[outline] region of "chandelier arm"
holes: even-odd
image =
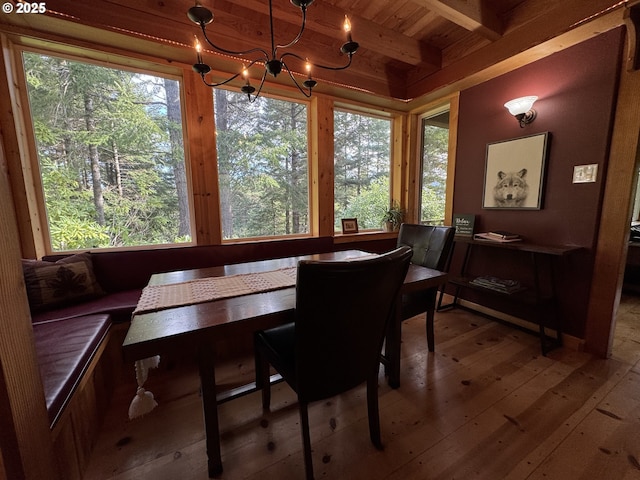
[[[204,25],[201,26],[204,38],[209,45],[215,49],[227,54],[234,55],[247,55],[252,53],[259,52],[263,54],[265,58],[265,61],[268,61],[269,57],[268,53],[264,49],[260,48],[255,48],[244,51],[235,51],[226,49],[215,44],[211,41],[207,35],[206,30]]]
[[[211,67],[202,61],[200,42],[196,39],[197,62],[193,66],[193,70],[201,76],[204,84],[210,87],[217,87],[227,84],[236,79],[242,74],[247,82],[242,86],[241,91],[248,96],[248,102],[255,102],[262,90],[265,83],[266,75],[270,74],[276,77],[284,68],[298,90],[307,98],[311,98],[313,89],[318,84],[311,76],[312,66],[328,70],[338,71],[346,69],[351,66],[353,56],[360,45],[351,38],[349,19],[345,16],[345,22],[344,27],[347,34],[347,40],[339,50],[348,56],[346,64],[338,67],[317,64],[313,65],[308,60],[297,54],[289,52],[282,54],[279,60],[277,56],[278,49],[285,49],[291,47],[299,42],[306,28],[307,8],[314,0],[290,0],[293,4],[301,9],[301,21],[299,31],[292,41],[286,44],[276,44],[275,37],[273,11],[273,0],[268,0],[270,29],[270,53],[259,47],[241,51],[230,50],[216,45],[207,35],[206,26],[213,21],[213,13],[206,8],[199,5],[196,0],[196,6],[190,8],[187,13],[189,19],[200,26],[206,43],[213,48],[215,52],[237,57],[259,54],[261,58],[255,59],[247,58],[243,61],[250,62],[248,67],[243,67],[243,71],[233,75],[226,80],[216,83],[208,83],[205,76],[211,71]],[[307,79],[303,82],[296,80],[294,73],[284,62],[288,56],[306,64],[308,75]],[[264,69],[258,90],[251,84],[247,70],[258,62],[264,63]],[[235,60],[243,60],[242,58],[235,58]]]
[[[239,72],[228,79],[218,83],[210,83],[206,81],[205,76],[204,74],[201,74],[202,79],[205,85],[209,87],[216,87],[224,85],[232,81],[237,78],[240,74]]]
[[[348,61],[344,66],[338,67],[327,66],[313,63],[313,66],[316,67],[328,70],[338,71],[343,70],[349,68],[352,62],[352,54],[348,54]]]
[[[332,70],[336,71],[343,70],[347,68],[351,65],[352,59],[353,54],[348,54],[349,59],[347,64],[343,66],[339,67],[335,67],[322,65],[314,63],[312,63],[313,67],[316,67],[328,70]],[[303,62],[307,61],[306,59],[294,53],[288,52],[283,54],[280,60],[284,65],[284,58],[288,56],[293,57]]]
[[[293,75],[288,66],[283,62],[282,63],[285,69],[289,75],[291,79],[294,84],[298,89],[306,98],[310,98],[312,96],[311,89],[309,89],[309,93],[305,92]]]
[[[267,73],[266,68],[262,76],[261,81],[256,93],[254,94],[253,99],[252,99],[251,95],[248,95],[249,101],[250,103],[254,103],[256,101],[260,94],[265,82],[265,80]]]
[[[208,83],[205,79],[205,74],[201,74],[202,79],[205,85],[211,87],[215,87],[224,85],[234,80],[240,76],[244,72],[240,72],[233,75],[228,79],[218,83]],[[252,67],[256,63],[260,62],[260,59],[254,59],[244,70],[246,70]],[[261,84],[260,89],[262,88],[266,74],[266,69],[263,75]]]
[[[287,44],[283,45],[276,45],[274,52],[274,59],[276,56],[278,48],[288,48],[294,45],[299,41],[302,36],[305,29],[306,23],[306,7],[301,6],[302,16],[301,26],[298,34],[292,41]]]

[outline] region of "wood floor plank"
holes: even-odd
[[[573,429],[564,442],[551,452],[546,460],[535,471],[530,479],[557,478],[562,474],[566,478],[587,479],[596,478],[611,479],[640,478],[640,378],[636,372],[628,372],[620,382],[603,398],[596,402],[596,406]],[[566,458],[580,458],[581,462],[567,462]]]
[[[580,352],[559,349],[541,357],[537,336],[459,309],[436,313],[436,352],[427,352],[423,315],[404,322],[400,389],[389,389],[381,372],[379,392],[381,425],[384,451],[377,451],[369,441],[364,385],[340,396],[311,405],[309,414],[316,479],[383,480],[507,479],[511,480],[622,479],[640,479],[640,297],[622,298],[612,360],[601,360]],[[170,479],[199,480],[208,478],[197,368],[186,359],[151,372],[146,387],[155,394],[160,406],[142,419],[126,420],[128,404],[136,390],[133,375],[118,387],[84,478],[88,480]],[[273,387],[271,412],[263,413],[258,392],[219,406],[224,471],[220,479],[304,479],[301,435],[296,397],[284,382]],[[253,377],[253,359],[242,358],[219,365],[215,373],[220,382],[231,387]]]
[[[520,412],[524,411],[534,403],[540,393],[554,387],[560,379],[564,378],[568,372],[558,368],[558,365],[552,364],[524,385],[512,391],[505,397],[468,420],[443,440],[410,463],[404,466],[388,478],[393,479],[403,479],[422,478],[427,464],[430,478],[467,478],[480,476],[480,478],[500,478],[498,461],[501,449],[511,448],[511,444],[518,440],[518,436],[522,434],[515,419]]]

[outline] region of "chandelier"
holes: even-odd
[[[243,57],[246,62],[241,71],[218,83],[208,83],[205,77],[211,70],[210,66],[202,61],[202,47],[196,35],[195,46],[198,61],[193,66],[193,70],[200,75],[204,83],[211,88],[227,84],[242,75],[245,83],[240,90],[248,96],[251,103],[259,96],[268,73],[275,78],[284,70],[288,73],[294,84],[305,97],[309,98],[317,82],[312,79],[312,69],[316,67],[324,69],[337,71],[346,69],[351,65],[352,57],[360,45],[352,40],[350,23],[346,14],[343,26],[347,40],[339,50],[348,57],[345,65],[337,67],[323,65],[310,62],[308,58],[304,58],[292,52],[288,52],[280,54],[278,50],[285,50],[295,45],[301,38],[305,29],[307,8],[315,0],[290,0],[293,5],[300,8],[302,17],[300,29],[297,35],[291,42],[281,45],[276,45],[274,38],[274,27],[272,5],[272,0],[269,0],[269,11],[271,48],[270,52],[258,47],[243,51],[234,51],[223,48],[213,43],[207,35],[206,26],[213,22],[214,14],[207,8],[197,4],[189,9],[187,15],[190,20],[200,26],[205,40],[209,45],[217,51],[229,55]],[[300,85],[287,63],[290,58],[304,63],[307,77]],[[249,69],[256,64],[264,64],[264,70],[257,90],[250,82]]]

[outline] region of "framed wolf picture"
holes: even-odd
[[[483,208],[508,209],[542,209],[542,202],[545,165],[549,140],[549,133],[545,132],[514,139],[487,144],[485,176],[484,182]]]

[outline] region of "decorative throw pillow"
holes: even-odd
[[[95,278],[91,257],[89,253],[85,253],[69,256],[55,262],[22,259],[22,263],[26,288],[30,306],[32,312],[46,310],[51,308],[97,297],[106,294]]]

